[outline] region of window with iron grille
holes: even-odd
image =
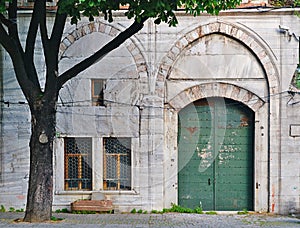
[[[92,105],[95,106],[104,106],[104,94],[105,80],[99,79],[92,79]]]
[[[64,164],[65,162],[64,172],[65,182],[64,180],[65,190],[92,190],[92,170],[91,166],[92,154],[92,138],[76,138],[72,137],[64,139]]]
[[[104,138],[104,173],[103,186],[104,190],[131,190],[131,138],[115,138],[111,137],[109,138]]]

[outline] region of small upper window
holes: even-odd
[[[104,96],[105,80],[99,79],[92,79],[92,105],[95,106],[105,106],[104,101]]]

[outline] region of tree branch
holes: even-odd
[[[35,89],[33,88],[35,88],[31,81],[27,79],[27,74],[24,63],[23,58],[23,53],[20,53],[18,47],[17,49],[16,44],[13,39],[12,39],[4,28],[2,24],[0,24],[0,44],[3,46],[10,56],[12,60],[17,80],[25,96],[28,101],[32,100],[33,96],[37,96],[35,95],[40,92],[39,91]]]
[[[51,48],[50,45],[49,41],[47,28],[46,23],[46,12],[44,12],[42,16],[40,21],[40,25],[41,37],[43,45],[45,52],[44,51],[45,57],[47,60],[47,56],[46,55]]]
[[[0,43],[9,54],[12,54],[14,50],[14,46],[12,40],[9,36],[7,32],[4,28],[2,23],[0,23]]]
[[[45,52],[45,56],[47,68],[46,82],[45,89],[45,97],[49,98],[50,100],[53,94],[53,93],[57,93],[61,87],[58,87],[58,58],[59,48],[65,25],[67,16],[67,14],[61,14],[59,8],[57,10],[51,36],[46,42],[46,21],[42,22],[41,23],[41,28],[42,38],[44,46]]]
[[[17,0],[13,0],[9,3],[8,12],[8,20],[11,22],[8,27],[8,35],[10,38],[10,43],[7,48],[11,49],[12,48],[13,50],[9,52],[12,60],[17,80],[25,96],[28,101],[32,101],[33,97],[40,92],[40,87],[38,86],[30,80],[29,76],[32,73],[27,71],[27,65],[25,61],[25,53],[23,49],[19,38],[17,20]]]
[[[65,25],[67,17],[67,14],[63,13],[60,13],[60,8],[58,5],[58,8],[56,12],[56,15],[54,24],[51,36],[50,38],[51,46],[54,50],[53,51],[58,55],[60,43],[62,38],[63,32]],[[58,60],[58,56],[56,56],[57,62]]]
[[[17,0],[11,0],[13,1],[9,3],[8,12],[8,20],[12,22],[8,28],[8,33],[11,38],[13,38],[16,45],[20,53],[23,53],[23,51],[20,40],[19,39],[17,23]]]
[[[40,8],[37,7],[39,1],[36,1],[34,7],[30,23],[26,40],[25,52],[26,58],[33,60],[34,50],[38,28],[40,19],[40,11],[39,13]]]
[[[121,45],[122,43],[142,29],[144,25],[144,23],[148,18],[149,17],[145,17],[140,20],[140,22],[134,21],[134,23],[124,31],[122,32],[112,40],[99,50],[91,56],[85,59],[68,70],[59,76],[59,86],[63,86],[63,84],[77,75],[81,72],[100,60],[107,54]]]
[[[27,72],[30,72],[28,76],[30,80],[34,83],[34,85],[40,88],[40,84],[38,78],[38,77],[34,63],[34,51],[39,23],[41,19],[42,15],[43,7],[45,1],[42,1],[38,0],[40,1],[35,1],[34,7],[27,35],[26,42],[24,58],[25,66],[27,70]]]
[[[41,34],[41,38],[43,46],[44,52],[45,61],[47,68],[47,73],[49,70],[49,64],[51,64],[51,57],[52,48],[50,44],[50,41],[48,37],[48,34],[46,22],[46,2],[44,1],[41,2],[44,4],[39,4],[36,6],[38,11],[39,11],[39,22]]]
[[[2,25],[6,25],[4,26],[8,27],[12,25],[14,23],[6,18],[5,17],[1,12],[0,14],[0,22],[4,24]]]

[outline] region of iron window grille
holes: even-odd
[[[131,190],[131,138],[117,138],[111,137],[103,139],[104,145],[104,171],[103,186],[104,190]]]
[[[104,98],[105,80],[99,79],[92,79],[92,105],[95,106],[105,106],[104,99]]]
[[[92,154],[92,138],[76,138],[72,137],[64,139],[64,160],[65,166],[64,170],[65,184],[65,190],[92,190],[92,170],[91,166]]]

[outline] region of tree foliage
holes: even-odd
[[[299,7],[300,5],[300,0],[270,0],[269,3],[271,5],[275,7],[290,7],[294,8],[295,7]]]
[[[152,18],[156,18],[155,23],[159,24],[163,22],[167,23],[171,26],[175,26],[178,22],[175,15],[174,11],[178,9],[182,9],[191,14],[196,16],[203,12],[206,12],[212,14],[217,14],[222,10],[232,8],[239,4],[241,0],[167,0],[60,0],[58,4],[61,13],[67,13],[72,19],[72,23],[77,23],[81,19],[81,15],[88,17],[91,21],[102,13],[105,19],[112,23],[113,19],[113,11],[119,10],[122,5],[125,9],[125,15],[128,19],[135,18],[138,22],[142,17]],[[7,7],[7,4],[13,0],[0,0],[0,12],[4,12]]]
[[[159,24],[162,22],[168,23],[170,26],[174,26],[178,23],[174,11],[180,8],[193,15],[196,16],[205,11],[211,14],[217,14],[221,10],[222,10],[234,7],[239,4],[240,0],[205,0],[201,1],[197,0],[150,0],[86,0],[65,0],[58,3],[61,7],[61,12],[67,12],[72,18],[72,22],[75,23],[80,19],[80,15],[87,16],[92,20],[101,13],[103,14],[105,19],[112,23],[113,19],[113,11],[120,9],[120,5],[126,7],[125,16],[129,19],[134,18],[138,21],[145,17],[150,18],[156,18],[155,23]]]

